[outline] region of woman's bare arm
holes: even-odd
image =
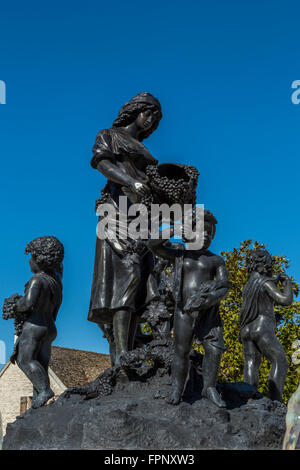
[[[115,183],[126,186],[129,186],[134,184],[134,179],[124,172],[111,160],[107,158],[108,159],[103,159],[98,163],[97,168],[106,178]]]
[[[107,158],[99,161],[97,167],[98,171],[102,173],[107,179],[117,184],[130,188],[131,191],[139,195],[143,195],[149,192],[149,188],[142,182],[136,180],[130,176],[124,171],[123,171],[111,160]]]

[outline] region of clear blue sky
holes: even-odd
[[[145,143],[159,162],[182,162],[196,165],[200,172],[198,201],[214,212],[219,223],[212,249],[216,251],[231,249],[244,239],[253,238],[265,243],[273,254],[286,254],[291,261],[289,273],[300,279],[299,254],[299,194],[300,106],[291,103],[291,83],[300,78],[299,1],[238,0],[234,1],[170,0],[145,2],[131,1],[54,1],[50,2],[25,1],[2,2],[0,14],[0,79],[7,83],[7,105],[0,105],[1,203],[1,273],[0,298],[22,291],[30,273],[24,247],[33,237],[54,234],[65,244],[64,298],[57,322],[58,330],[56,345],[107,352],[107,346],[95,324],[89,323],[87,319],[94,256],[96,221],[93,204],[106,180],[90,166],[91,151],[97,131],[111,125],[121,105],[139,91],[150,91],[161,101],[164,116],[158,129]],[[0,339],[6,341],[9,355],[13,344],[13,322],[0,321]]]

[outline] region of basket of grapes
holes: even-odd
[[[197,169],[190,165],[184,165],[178,164],[166,163],[164,164],[147,166],[146,173],[148,180],[148,185],[151,189],[150,197],[145,196],[151,199],[151,203],[157,203],[161,204],[165,203],[169,205],[176,204],[190,204],[194,205],[196,201],[196,191],[199,173]],[[149,204],[150,201],[142,201]]]

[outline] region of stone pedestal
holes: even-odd
[[[196,392],[191,393],[177,406],[168,405],[164,398],[170,391],[170,379],[166,377],[155,377],[145,382],[120,380],[110,395],[87,399],[82,395],[63,395],[57,402],[36,410],[30,409],[21,418],[8,426],[3,449],[61,449],[158,449],[281,449],[285,428],[286,407],[278,402],[272,402],[267,397],[249,398],[246,387],[240,384],[225,384],[220,387],[224,398],[232,397],[226,409],[220,409]]]

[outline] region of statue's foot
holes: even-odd
[[[206,398],[217,406],[221,408],[225,408],[226,407],[226,403],[222,400],[220,395],[216,389],[215,387],[208,387],[206,391],[202,392],[202,396]]]
[[[181,394],[179,390],[173,389],[171,393],[166,399],[167,403],[171,404],[172,405],[178,405],[181,399]]]
[[[54,392],[50,389],[47,390],[42,392],[38,394],[34,400],[32,402],[32,408],[38,408],[44,405],[50,398],[54,397]]]

